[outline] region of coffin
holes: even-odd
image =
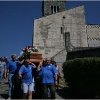
[[[31,52],[29,55],[30,62],[42,62],[42,53],[38,52]]]
[[[38,52],[31,52],[29,56],[30,59],[42,59],[42,53]]]
[[[37,63],[42,62],[42,59],[30,59],[30,63],[31,62]]]

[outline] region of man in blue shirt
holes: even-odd
[[[28,99],[32,99],[32,93],[34,86],[33,87],[34,83],[33,85],[34,81],[33,83],[32,70],[34,68],[36,68],[35,64],[31,63],[31,65],[29,59],[26,59],[25,62],[25,64],[21,66],[21,68],[19,70],[19,78],[21,78],[22,82],[23,98],[24,99],[26,99],[27,98],[27,94],[28,94]]]
[[[48,98],[48,88],[50,89],[50,92],[51,92],[51,99],[55,99],[55,85],[57,85],[57,74],[59,73],[57,71],[54,65],[51,64],[51,59],[50,58],[47,58],[47,65],[43,66],[40,68],[40,74],[42,76],[42,84],[43,84],[43,98],[46,99]],[[39,66],[37,70],[39,70]],[[55,81],[54,81],[54,78],[55,78]],[[54,83],[55,82],[55,83]]]
[[[5,74],[4,75],[6,79],[7,75],[6,77],[7,70],[9,70],[8,81],[9,85],[8,94],[8,99],[11,99],[12,95],[13,84],[14,86],[15,84],[16,78],[15,77],[17,73],[17,64],[21,62],[17,61],[16,56],[17,55],[13,54],[11,56],[12,60],[7,62],[9,63],[7,64],[5,70]]]
[[[22,98],[22,94],[21,83],[21,79],[19,79],[19,75],[18,74],[19,70],[24,63],[24,59],[23,61],[22,57],[19,57],[16,59],[17,63],[17,67],[15,77],[14,92],[15,95],[13,96],[17,99],[18,99]],[[16,94],[17,94],[17,95],[16,96]]]
[[[41,99],[42,97],[42,83],[41,72],[39,71],[35,71],[38,73],[35,81],[35,89],[36,87],[35,93],[36,99]],[[41,62],[37,65],[40,69],[41,66],[45,66],[46,64],[46,58],[43,58],[42,62]]]
[[[4,59],[2,56],[0,59],[0,84],[1,86],[1,82],[4,74],[4,70],[6,66],[6,62],[5,64]]]

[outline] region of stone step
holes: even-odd
[[[8,79],[7,78],[2,80],[2,84],[0,86],[0,99],[5,100],[6,97],[7,99],[8,87]],[[63,97],[61,97],[56,91],[56,99],[63,99]],[[61,91],[63,93],[61,94],[67,95],[63,92],[65,91],[62,91],[62,87],[58,87],[58,91]]]

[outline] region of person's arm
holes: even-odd
[[[53,65],[52,65],[54,76],[55,74],[55,85],[58,85],[58,71],[57,71],[55,66]]]
[[[24,60],[21,61],[20,62],[19,60],[18,65],[22,65],[24,61]]]
[[[55,75],[55,81],[59,80],[58,79],[57,72]]]
[[[22,73],[24,72],[24,68],[25,67],[21,66],[18,73],[19,79],[23,78],[22,77]]]
[[[60,77],[60,67],[58,65],[58,74]]]
[[[7,74],[7,69],[5,65],[4,70],[4,78],[8,77],[7,76],[7,75],[6,72]]]
[[[35,69],[36,67],[37,66],[33,63],[30,63],[34,66]]]
[[[40,71],[40,67],[42,66],[42,62],[40,62],[37,68],[37,71]]]
[[[22,73],[20,72],[18,72],[19,79],[23,78],[22,77]]]
[[[10,65],[8,61],[8,63],[9,64],[5,65],[4,70],[4,78],[8,77],[7,76],[7,74],[6,74],[8,70]]]
[[[55,85],[58,85],[58,74],[56,72],[55,77]]]

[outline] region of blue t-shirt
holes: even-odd
[[[6,67],[8,70],[9,68],[9,73],[13,73],[12,74],[16,73],[17,67],[17,63],[20,61],[16,61],[13,60],[9,61],[8,62],[8,63]]]
[[[17,65],[16,73],[18,73],[20,68],[22,65],[23,64],[19,64],[20,62],[18,59],[16,63]]]
[[[33,82],[32,75],[32,69],[35,67],[33,65],[29,65],[25,66],[27,65],[22,65],[20,69],[19,70],[20,73],[22,73],[22,83],[29,83],[29,84]]]
[[[6,63],[2,61],[0,61],[0,70],[4,70],[4,68],[6,65]]]
[[[42,66],[40,69],[40,73],[39,73],[41,77],[42,75],[42,83],[54,83],[54,78],[55,74],[58,74],[58,71],[57,71],[55,66],[51,64],[50,64],[46,66]]]

